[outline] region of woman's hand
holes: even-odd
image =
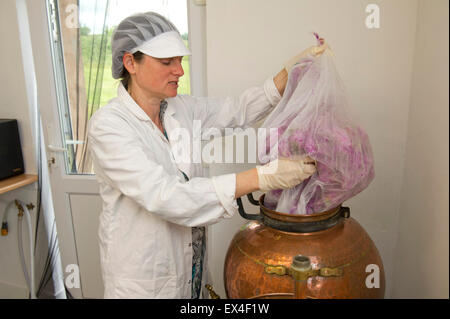
[[[323,53],[328,47],[327,44],[323,38],[319,38],[320,46],[313,46],[303,51],[286,62],[284,64],[285,67],[274,77],[274,83],[280,94],[282,96],[286,87],[289,72],[296,63],[303,58],[309,56],[316,57]]]
[[[308,156],[300,156],[302,157],[284,158],[280,158],[261,166],[256,166],[256,168],[236,174],[236,185],[235,198],[237,198],[257,190],[266,191],[278,189],[289,189],[299,184],[316,172],[316,162]]]
[[[300,156],[302,157],[286,158],[280,158],[261,166],[257,166],[259,189],[262,191],[266,191],[278,189],[289,189],[299,184],[316,172],[316,164],[314,160],[307,156]]]
[[[287,72],[289,73],[293,66],[302,59],[309,56],[310,57],[316,57],[322,54],[328,47],[328,45],[323,38],[319,38],[320,45],[318,46],[312,46],[293,57],[284,63],[284,66]]]

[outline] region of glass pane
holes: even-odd
[[[87,122],[95,111],[106,104],[111,99],[115,97],[119,80],[113,79],[111,73],[111,39],[113,31],[122,19],[137,12],[153,11],[162,14],[174,23],[188,46],[187,0],[153,0],[149,1],[135,0],[59,0],[54,5],[54,24],[58,25],[56,34],[52,33],[54,46],[53,50],[58,90],[58,96],[61,118],[61,127],[64,133],[65,145],[68,150],[66,158],[66,170],[68,174],[93,174],[92,163],[87,149],[86,136]],[[182,63],[185,74],[180,80],[178,94],[190,94],[190,64],[189,57],[185,56]]]

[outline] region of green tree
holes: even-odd
[[[85,36],[89,35],[91,31],[89,27],[85,26],[81,26],[80,29],[80,34],[81,36]]]

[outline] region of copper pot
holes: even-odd
[[[384,298],[385,280],[383,264],[377,248],[367,233],[355,219],[351,218],[349,208],[340,206],[328,211],[311,215],[293,215],[277,212],[264,207],[264,195],[256,202],[250,193],[248,197],[252,203],[260,206],[260,214],[250,215],[245,213],[241,199],[238,199],[239,211],[242,217],[251,220],[238,231],[231,242],[226,257],[224,275],[227,298]]]

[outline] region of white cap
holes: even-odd
[[[152,38],[138,46],[129,51],[130,53],[134,53],[138,51],[150,56],[157,58],[168,58],[172,57],[181,56],[191,55],[190,51],[185,45],[180,35],[177,31],[168,31],[160,34]]]

